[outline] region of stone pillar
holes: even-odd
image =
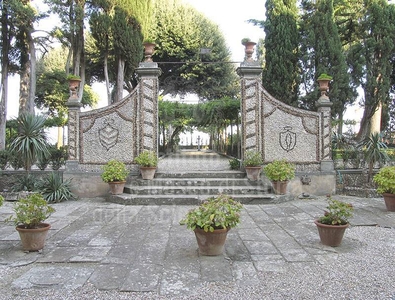
[[[66,105],[68,108],[68,159],[66,163],[66,170],[71,170],[79,168],[78,167],[79,153],[79,118],[80,108],[82,105],[78,100],[77,94],[75,90],[71,90],[71,93]]]
[[[135,69],[140,81],[137,100],[137,110],[136,125],[137,129],[136,146],[137,153],[134,154],[136,156],[141,152],[145,150],[151,150],[158,153],[158,97],[159,83],[158,78],[162,72],[158,67],[157,63],[145,61],[139,64],[139,68]]]
[[[332,157],[331,134],[332,134],[331,121],[331,107],[333,104],[327,95],[327,88],[320,86],[321,94],[320,98],[316,102],[317,111],[321,114],[322,119],[321,132],[321,171],[334,171],[334,165]]]
[[[241,87],[241,160],[244,160],[244,153],[248,150],[262,151],[262,131],[261,124],[262,126],[261,117],[262,119],[261,108],[262,102],[260,98],[261,75],[262,69],[258,62],[251,59],[252,54],[250,49],[246,48],[246,58],[244,62],[240,64],[240,68],[237,68],[237,73],[240,77]]]

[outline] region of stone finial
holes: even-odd
[[[72,99],[78,99],[78,91],[81,81],[81,80],[78,76],[70,75],[69,74],[67,81],[68,79],[69,85],[70,96],[69,100]]]
[[[153,62],[152,57],[155,51],[155,48],[156,44],[151,42],[145,42],[143,43],[144,47],[144,50],[145,62]]]
[[[254,42],[249,41],[242,44],[245,46],[245,61],[250,62],[254,61],[252,57],[252,55],[254,52],[254,46],[257,44]]]
[[[332,76],[329,75],[325,73],[324,73],[320,75],[317,80],[319,84],[319,88],[321,93],[321,96],[327,96],[327,95],[329,88],[329,83],[332,79]]]

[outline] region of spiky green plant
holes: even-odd
[[[12,185],[11,189],[13,192],[17,192],[26,191],[31,192],[36,190],[36,180],[33,175],[29,174],[25,174],[22,176],[17,178],[16,182]]]
[[[60,202],[62,201],[73,200],[77,198],[71,191],[71,179],[66,180],[62,180],[61,176],[54,172],[52,172],[42,179],[39,184],[38,189],[42,195],[44,199],[48,202]]]
[[[37,158],[41,156],[49,156],[47,138],[46,134],[44,130],[44,126],[45,118],[38,116],[30,114],[22,114],[16,119],[18,126],[18,135],[12,142],[10,146],[11,151],[15,151],[21,154],[24,165],[25,170],[30,170],[32,165],[36,162]]]
[[[379,133],[372,133],[371,135],[366,137],[362,142],[357,145],[363,152],[365,160],[368,164],[369,168],[368,175],[368,183],[372,177],[373,169],[375,163],[377,162],[381,164],[390,159],[389,158],[386,152],[387,146],[382,140],[382,135]]]

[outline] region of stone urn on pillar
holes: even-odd
[[[155,50],[154,51],[156,44],[150,41],[145,41],[144,43],[143,41],[144,50],[145,62],[152,62],[152,55],[154,54]]]
[[[325,95],[325,97],[329,88],[329,83],[332,79],[332,76],[324,73],[320,75],[317,80],[319,84],[319,88],[321,93],[321,95]]]
[[[245,61],[249,61],[249,62],[253,61],[252,56],[252,55],[254,52],[254,48],[256,44],[257,43],[253,42],[248,38],[244,38],[243,40],[242,38],[242,45],[246,46],[245,47]]]
[[[80,76],[72,75],[71,74],[67,76],[67,79],[69,83],[70,97],[72,99],[78,99],[78,91],[81,80]]]

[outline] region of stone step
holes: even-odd
[[[265,194],[269,193],[269,189],[264,187],[258,186],[225,186],[227,185],[219,186],[137,186],[129,185],[124,187],[124,193],[128,194],[137,195],[200,195],[204,195],[219,194],[221,193],[238,195],[249,194],[257,195],[258,194]]]
[[[174,172],[162,172],[158,169],[155,175],[155,178],[246,178],[246,172],[228,170],[222,171],[196,171]]]
[[[177,187],[184,186],[214,186],[231,187],[236,186],[253,187],[269,185],[271,184],[269,182],[265,183],[262,181],[251,181],[246,178],[183,178],[176,178],[166,177],[164,178],[155,178],[152,180],[144,180],[140,178],[134,179],[126,186],[151,186],[149,187],[158,186],[164,187],[177,186]]]
[[[124,194],[126,193],[119,195],[108,195],[107,201],[120,204],[127,205],[199,205],[203,201],[210,197],[216,195],[142,195]],[[290,195],[277,195],[271,194],[249,195],[234,195],[230,194],[234,199],[244,204],[271,204],[292,201],[294,197]]]
[[[288,201],[288,197],[274,195],[271,184],[263,178],[258,181],[251,181],[246,178],[245,172],[229,170],[221,171],[206,171],[156,172],[154,180],[144,180],[140,177],[134,178],[130,183],[125,186],[123,195],[109,195],[107,200],[111,202],[127,205],[197,205],[211,196],[215,196],[221,193],[229,194],[236,200],[246,204],[258,204],[275,203],[283,201]]]

